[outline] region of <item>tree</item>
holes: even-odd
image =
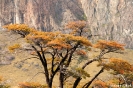
[[[132,77],[133,71],[133,65],[129,64],[127,61],[117,58],[110,58],[108,62],[104,63],[106,62],[104,60],[101,65],[105,67],[105,69],[109,70],[113,70],[112,74],[117,76],[114,78],[119,81],[117,82],[120,84],[117,84],[122,86],[123,84],[124,86],[127,85],[132,85],[132,81],[133,81],[132,79],[133,75]]]
[[[67,34],[59,32],[46,32],[38,31],[32,28],[31,28],[24,24],[12,24],[4,26],[4,28],[7,28],[8,30],[16,33],[22,35],[22,38],[25,38],[27,43],[29,43],[31,46],[33,52],[35,52],[32,55],[40,60],[43,66],[44,70],[45,78],[46,78],[46,82],[49,88],[53,88],[52,87],[53,80],[56,74],[57,75],[58,72],[59,74],[60,87],[63,88],[64,86],[65,81],[70,77],[74,77],[76,79],[75,80],[72,86],[74,87],[72,88],[77,88],[78,85],[83,78],[85,78],[90,77],[89,73],[87,73],[84,69],[93,62],[99,62],[101,67],[101,70],[97,73],[95,75],[91,80],[83,85],[83,88],[88,88],[95,79],[104,71],[107,66],[102,64],[101,66],[101,64],[103,59],[102,57],[107,53],[114,52],[119,50],[123,50],[123,44],[120,44],[114,41],[110,41],[100,40],[97,44],[93,45],[87,38],[89,34],[87,33],[86,22],[84,21],[74,21],[76,22],[71,22],[67,24],[66,29],[70,32]],[[72,64],[71,62],[74,60],[79,60],[83,61],[85,59],[83,58],[88,58],[86,54],[90,52],[91,51],[87,49],[91,47],[99,48],[101,51],[99,55],[95,58],[90,60],[88,59],[87,59],[85,64],[82,67],[71,70],[69,70]],[[12,47],[14,48],[11,47],[11,51],[12,50],[17,48]],[[49,57],[46,56],[49,55]],[[77,56],[79,57],[74,57]]]

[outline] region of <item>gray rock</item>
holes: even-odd
[[[21,69],[23,65],[23,63],[16,63],[14,66],[19,69]]]
[[[6,56],[2,55],[4,56],[1,55],[0,61],[0,65],[7,65],[11,64],[11,63],[15,58],[15,57],[11,55]]]
[[[15,59],[15,56],[10,55],[5,57],[7,61],[11,61]]]
[[[23,68],[22,71],[30,71],[26,68]]]
[[[9,61],[0,61],[0,65],[10,65],[12,63]]]

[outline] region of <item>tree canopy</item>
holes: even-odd
[[[107,53],[114,52],[120,50],[124,50],[124,45],[114,41],[99,40],[96,44],[92,44],[88,38],[85,33],[87,32],[86,24],[88,24],[84,21],[74,21],[76,22],[71,22],[66,25],[66,30],[72,30],[68,34],[60,32],[49,32],[39,31],[32,28],[24,24],[12,24],[4,26],[4,28],[7,28],[8,30],[21,35],[23,39],[24,38],[25,38],[27,43],[29,43],[31,47],[33,52],[35,52],[31,54],[36,57],[41,61],[44,71],[46,82],[49,88],[53,88],[52,87],[53,80],[56,74],[59,73],[59,79],[60,87],[63,88],[64,86],[65,81],[70,77],[74,77],[75,79],[72,86],[74,87],[72,88],[77,88],[80,82],[83,78],[90,77],[90,74],[85,71],[85,68],[89,65],[94,62],[98,62],[101,67],[101,70],[97,73],[95,75],[91,80],[83,85],[81,86],[84,88],[88,88],[91,84],[104,70],[108,70],[111,69],[119,74],[123,74],[125,72],[133,72],[133,66],[127,62],[123,60],[115,58],[108,59],[108,63],[104,63],[103,56]],[[69,68],[70,68],[73,60],[76,60],[74,56],[76,56],[75,55],[82,60],[84,60],[84,58],[87,58],[85,63],[79,68],[75,68],[74,71],[70,71]],[[91,47],[97,48],[101,50],[98,56],[97,57],[90,60],[87,56],[88,53],[91,52],[88,48],[93,48]],[[9,48],[9,50],[15,50],[16,48],[20,48],[21,46],[17,44],[18,45],[11,46]],[[50,55],[50,57],[47,57],[47,55]]]

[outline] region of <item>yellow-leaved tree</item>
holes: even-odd
[[[119,68],[112,68],[113,66],[114,65],[106,64],[108,65],[102,64],[102,57],[107,53],[114,52],[118,50],[123,50],[123,44],[120,44],[114,41],[109,41],[101,40],[99,41],[94,45],[89,41],[87,33],[86,22],[84,21],[73,21],[75,22],[71,22],[66,25],[66,30],[68,30],[71,32],[67,34],[60,32],[45,32],[36,30],[27,26],[28,25],[20,24],[13,24],[4,26],[4,28],[6,28],[10,31],[12,31],[18,34],[22,35],[22,38],[25,38],[30,45],[33,51],[32,55],[33,55],[38,58],[41,62],[44,70],[45,76],[46,81],[48,88],[52,88],[52,86],[53,80],[56,74],[59,73],[59,83],[61,88],[63,88],[66,80],[70,77],[74,77],[75,79],[75,81],[71,83],[73,83],[72,88],[77,88],[80,83],[80,81],[84,78],[90,77],[90,74],[85,71],[84,69],[89,65],[94,62],[99,62],[100,66],[101,66],[101,70],[97,73],[95,75],[91,80],[83,85],[81,86],[84,88],[88,88],[91,84],[102,72],[108,68],[111,68],[115,71],[118,71]],[[76,60],[74,56],[77,55],[80,60],[82,61],[83,58],[87,58],[87,53],[92,52],[87,49],[91,47],[99,48],[101,51],[99,55],[95,58],[90,60],[91,59],[86,59],[86,61],[83,66],[76,68],[75,71],[70,71],[69,69],[72,63],[70,63],[74,60]],[[124,68],[128,69],[126,70],[131,70],[128,66]],[[9,47],[13,50],[15,48]],[[118,62],[114,62],[114,64],[116,63]],[[46,56],[49,55],[49,57]]]

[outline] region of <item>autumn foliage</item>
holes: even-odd
[[[29,27],[28,25],[24,24],[11,24],[3,26],[3,28],[7,28],[9,30],[7,31],[12,31],[12,32],[20,34],[23,38],[24,37],[30,33],[31,32],[36,31],[36,30]]]
[[[118,58],[110,58],[109,61],[109,63],[106,63],[104,64],[105,68],[110,69],[112,69],[115,73],[116,74],[122,74],[126,73],[133,72],[133,65],[129,64],[130,63],[126,61]],[[116,65],[116,63],[117,63],[117,64]]]
[[[98,49],[105,50],[106,49],[111,51],[120,50],[124,50],[124,44],[120,44],[114,41],[108,41],[104,40],[100,40],[97,42],[98,43],[93,46],[96,48],[100,48]]]
[[[19,83],[19,88],[46,88],[48,86],[42,85],[40,83],[30,82],[22,82],[24,83]]]
[[[124,45],[118,43],[114,41],[99,40],[96,44],[92,44],[89,40],[85,33],[87,32],[86,24],[88,24],[84,21],[74,21],[76,22],[71,22],[66,25],[66,30],[71,30],[69,34],[64,33],[60,32],[46,32],[38,31],[24,24],[13,24],[4,26],[4,28],[6,28],[10,31],[12,31],[18,34],[23,35],[21,36],[27,40],[25,41],[31,45],[32,51],[31,55],[32,55],[38,58],[41,62],[44,70],[46,82],[48,87],[52,88],[52,86],[53,80],[56,74],[59,78],[59,82],[60,88],[63,88],[65,82],[69,77],[73,77],[75,79],[72,84],[73,88],[77,88],[80,83],[81,80],[85,78],[89,78],[91,76],[90,75],[85,69],[87,66],[94,62],[98,62],[101,67],[101,68],[98,73],[96,73],[94,77],[87,82],[81,87],[86,88],[88,88],[95,79],[102,73],[106,70],[112,69],[114,71],[118,73],[116,74],[122,74],[125,72],[131,72],[133,71],[133,67],[127,62],[123,60],[114,58],[107,61],[109,63],[104,63],[103,56],[107,53],[114,52],[120,50],[124,50]],[[91,51],[87,48],[91,48],[93,47],[97,48],[101,50],[98,56],[97,57],[90,60],[87,56],[87,54]],[[77,60],[78,58],[82,61],[86,58],[87,58],[85,63],[80,67],[74,68],[74,70],[70,70],[70,69],[72,65],[72,61]],[[9,47],[9,50],[13,50],[20,47],[19,45],[14,45]],[[25,86],[31,86],[30,83],[23,83],[20,85]],[[103,86],[107,86],[103,83],[98,81],[94,83],[99,84],[100,82]],[[73,56],[77,55],[77,57],[76,58]],[[46,56],[49,55],[49,57]]]
[[[94,87],[99,88],[108,88],[108,87],[107,83],[101,80],[95,80],[93,84]]]
[[[13,45],[8,47],[9,51],[12,52],[16,49],[20,48],[21,47],[20,44],[15,44]]]

